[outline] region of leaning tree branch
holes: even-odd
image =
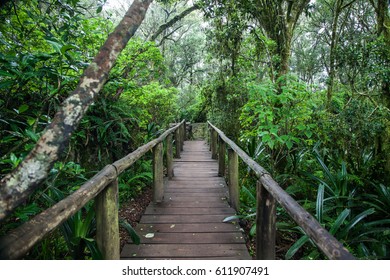
[[[59,159],[73,132],[77,127],[81,119],[101,89],[108,78],[109,73],[115,62],[118,56],[141,24],[150,5],[153,0],[134,0],[134,1],[117,27],[109,36],[90,65],[84,72],[77,87],[73,92],[64,102],[61,108],[56,114],[51,124],[47,126],[42,135],[33,149],[20,165],[12,172],[4,177],[0,182],[0,220],[4,219],[12,210],[23,202],[43,181],[47,176],[54,163]]]
[[[156,40],[156,39],[163,31],[172,26],[177,22],[181,20],[185,17],[192,12],[201,8],[201,6],[197,3],[195,4],[178,15],[177,15],[171,19],[171,20],[166,23],[161,25],[157,31],[152,35],[150,40],[152,41]]]

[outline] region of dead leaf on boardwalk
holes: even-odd
[[[149,233],[145,235],[145,238],[153,238],[154,237],[154,233]]]

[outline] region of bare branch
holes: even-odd
[[[162,24],[156,32],[157,33],[153,34],[150,40],[152,41],[156,40],[156,39],[163,31],[172,26],[177,22],[181,20],[186,16],[192,12],[196,10],[200,9],[201,6],[198,4],[194,4],[193,6],[185,10],[181,13],[172,18],[171,20],[164,24]]]

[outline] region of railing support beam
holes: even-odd
[[[211,132],[211,141],[210,145],[211,149],[212,159],[217,159],[217,133],[216,131],[212,129]]]
[[[229,195],[229,201],[231,206],[237,211],[239,210],[239,198],[238,167],[238,156],[236,152],[232,149],[228,148],[228,173]]]
[[[180,133],[181,131],[180,140],[181,140],[180,147],[181,151],[185,150],[184,149],[185,133],[185,122],[183,122],[183,123],[180,127]]]
[[[153,202],[155,203],[159,203],[163,201],[164,197],[164,190],[163,169],[163,146],[162,142],[159,142],[153,149]]]
[[[257,181],[257,196],[257,204],[256,227],[256,256],[258,260],[275,260],[275,248],[276,226],[276,202],[272,195],[264,188],[260,181]]]
[[[225,143],[219,135],[218,140],[219,144],[218,161],[218,176],[223,177],[225,176],[225,161],[226,145]]]
[[[104,259],[109,260],[119,260],[120,258],[119,226],[118,217],[118,180],[117,178],[112,182],[97,195],[96,200],[96,216],[97,230],[96,235],[97,243],[98,247],[102,254]]]
[[[167,167],[167,173],[168,179],[172,179],[174,177],[173,164],[173,148],[172,141],[173,139],[172,134],[169,134],[166,139],[166,149]]]
[[[181,133],[180,132],[180,128],[177,128],[175,132],[175,148],[176,146],[175,154],[175,158],[176,158],[180,159],[181,147],[181,141],[180,137]]]

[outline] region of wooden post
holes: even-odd
[[[276,225],[276,203],[274,198],[263,186],[260,181],[257,181],[257,205],[256,228],[256,254],[258,260],[275,260],[275,247]]]
[[[181,131],[180,140],[181,140],[180,145],[181,151],[185,150],[184,149],[185,132],[184,127],[184,122],[180,127],[180,133]]]
[[[219,165],[218,172],[218,176],[223,177],[225,176],[225,161],[226,145],[222,138],[219,135],[218,139],[219,145],[218,159]]]
[[[184,141],[188,140],[187,135],[187,125],[185,121],[183,123],[183,131],[184,135],[183,139]]]
[[[239,209],[239,194],[238,173],[238,156],[236,152],[233,149],[229,148],[228,151],[228,175],[229,181],[228,179],[229,187],[229,198],[230,204],[237,212]]]
[[[211,144],[210,142],[211,149],[212,159],[217,159],[217,132],[214,130],[212,130],[211,133]]]
[[[180,130],[178,127],[175,132],[175,143],[176,151],[175,156],[176,158],[180,159],[181,145],[180,134]]]
[[[207,142],[209,146],[209,151],[211,151],[211,138],[212,130],[211,126],[208,127]]]
[[[119,224],[118,217],[118,182],[117,178],[113,181],[98,194],[95,201],[96,205],[96,216],[97,230],[96,235],[97,243],[98,247],[102,254],[104,259],[109,260],[119,260],[120,258]]]
[[[166,139],[166,149],[167,167],[167,171],[168,179],[172,179],[174,175],[173,168],[173,155],[172,138],[173,140],[172,134],[169,134]]]
[[[164,197],[164,191],[163,170],[163,146],[162,142],[159,142],[153,149],[153,202],[156,203],[162,202]]]

